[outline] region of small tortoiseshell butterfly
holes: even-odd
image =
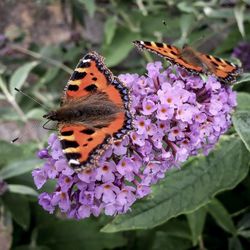
[[[204,54],[200,52],[196,51],[189,46],[185,46],[181,49],[174,46],[163,43],[143,41],[134,41],[133,43],[140,49],[145,49],[155,53],[160,56],[165,58],[172,63],[176,64],[180,66],[193,73],[200,74],[200,73],[209,74],[214,74],[218,80],[224,83],[231,83],[235,82],[238,75],[242,73],[242,69],[236,65],[220,58],[215,57],[211,55]]]
[[[103,62],[103,58],[95,52],[90,52],[81,59],[69,80],[65,88],[65,92],[62,98],[60,108],[45,115],[44,118],[58,122],[59,137],[63,151],[70,165],[75,171],[79,171],[85,168],[95,167],[99,158],[104,152],[108,145],[113,141],[121,140],[132,128],[132,116],[130,112],[130,94],[128,88],[116,77],[110,71]]]

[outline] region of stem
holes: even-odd
[[[0,76],[0,88],[5,96],[7,100],[10,104],[13,107],[20,117],[22,121],[23,122],[27,124],[27,127],[30,137],[38,141],[38,139],[35,135],[25,115],[22,110],[17,103],[12,95],[11,95],[6,86],[4,83],[3,79]]]
[[[202,236],[203,235],[200,235],[198,240],[199,242],[199,250],[206,250],[205,245],[204,247],[204,242]]]
[[[235,217],[238,216],[247,211],[250,210],[250,206],[248,206],[244,208],[232,214],[231,213],[231,217]]]
[[[147,10],[144,5],[142,0],[137,0],[136,3],[138,6],[138,7],[144,16],[147,16],[148,14]]]
[[[20,116],[22,121],[24,122],[28,121],[27,120],[24,113],[23,112],[16,102],[14,98],[10,93],[6,87],[1,77],[0,80],[0,88],[4,94],[7,100],[13,107],[19,115]]]
[[[62,63],[58,61],[44,56],[38,53],[24,48],[17,45],[11,44],[13,45],[10,45],[11,48],[22,53],[30,56],[38,60],[42,60],[61,69],[70,74],[72,74],[73,70],[67,66]]]

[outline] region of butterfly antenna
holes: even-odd
[[[48,111],[49,109],[49,108],[37,100],[31,96],[25,93],[21,90],[15,87],[15,90],[20,93],[27,97],[28,98],[35,102]]]

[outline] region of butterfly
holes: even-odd
[[[60,108],[51,111],[43,117],[49,120],[56,121],[59,133],[59,137],[63,152],[68,161],[70,167],[77,172],[87,168],[96,167],[100,157],[105,151],[111,142],[119,141],[133,129],[132,119],[132,115],[130,111],[130,105],[131,99],[129,89],[116,77],[112,73],[105,65],[103,57],[95,52],[90,52],[83,57],[79,62],[65,87],[61,102]]]
[[[163,43],[143,41],[134,41],[133,43],[140,49],[145,49],[155,53],[160,56],[165,58],[172,63],[177,65],[193,73],[198,74],[202,73],[207,74],[212,74],[216,76],[218,80],[224,83],[232,83],[236,81],[236,77],[242,73],[242,69],[236,65],[230,62],[220,58],[209,55],[196,51],[189,46],[185,46],[181,49],[174,46]]]

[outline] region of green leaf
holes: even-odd
[[[217,55],[228,52],[228,51],[232,51],[237,43],[238,43],[238,41],[242,39],[242,37],[237,27],[232,27],[227,35],[227,39],[225,39],[219,43],[218,44],[214,50],[214,54]]]
[[[16,223],[20,225],[23,229],[27,230],[29,226],[30,222],[30,209],[29,204],[27,200],[24,196],[8,192],[3,195],[3,202],[6,207],[7,207]]]
[[[35,109],[31,109],[26,115],[26,118],[29,119],[34,119],[41,120],[46,111],[43,110],[45,109],[39,108],[33,108]]]
[[[230,215],[223,205],[223,204],[218,201],[219,200],[213,199],[207,206],[208,212],[210,213],[215,220],[218,225],[223,229],[229,233],[233,234],[231,235],[236,235],[236,232],[237,230]]]
[[[105,23],[104,28],[104,32],[105,42],[108,46],[110,44],[115,34],[115,33],[117,26],[117,18],[116,16],[112,16],[108,18]]]
[[[94,220],[86,219],[82,221],[75,221],[67,220],[55,222],[42,226],[38,230],[37,241],[39,245],[44,245],[50,247],[50,249],[57,250],[65,249],[70,250],[80,249],[83,250],[97,250],[114,248],[123,246],[126,242],[122,235],[118,234],[105,234],[99,232],[99,225]]]
[[[227,18],[235,16],[234,15],[234,13],[232,9],[230,8],[223,8],[217,9],[209,7],[205,7],[207,8],[204,8],[204,12],[207,17],[212,18],[219,19],[223,19]]]
[[[8,165],[0,170],[0,174],[1,178],[5,180],[6,179],[21,175],[34,169],[40,165],[42,161],[38,159],[30,159],[26,160],[22,160],[8,164]]]
[[[84,4],[85,7],[90,17],[93,17],[96,10],[96,7],[95,0],[77,0],[81,3]]]
[[[181,2],[177,4],[178,9],[182,11],[182,12],[191,13],[198,14],[197,9],[190,3],[188,3],[184,1]]]
[[[244,73],[240,75],[240,76],[236,82],[237,84],[245,82],[250,82],[250,73]]]
[[[187,37],[190,31],[193,27],[194,25],[195,19],[196,18],[192,15],[185,14],[187,15],[182,15],[180,19],[180,25],[182,37],[185,38]]]
[[[232,118],[235,129],[244,143],[248,150],[250,151],[250,111],[239,111],[235,113],[234,112],[233,118]]]
[[[111,67],[116,65],[126,58],[128,54],[132,49],[133,47],[132,42],[134,39],[134,33],[128,30],[123,28],[118,28],[114,38],[112,42],[109,46],[105,46],[103,49],[103,53],[106,57],[105,63],[106,63],[108,67]]]
[[[229,248],[227,249],[232,250],[244,250],[240,241],[238,237],[233,237],[229,239]]]
[[[239,222],[237,226],[239,230],[243,230],[249,228],[250,230],[250,213],[246,213],[243,217]]]
[[[231,189],[237,185],[248,173],[250,156],[247,151],[244,145],[237,136],[226,137],[207,157],[202,156],[194,158],[186,163],[181,170],[174,171],[169,173],[164,180],[154,187],[151,197],[143,201],[138,202],[132,207],[132,212],[122,215],[117,216],[113,221],[102,228],[102,232],[114,232],[127,230],[152,228],[165,222],[171,218],[181,214],[191,212],[208,203],[210,199],[218,193],[225,190]]]
[[[205,208],[203,207],[201,207],[201,208],[191,213],[189,213],[186,215],[188,220],[189,225],[191,230],[193,246],[196,246],[198,242],[199,238],[202,234],[205,222],[206,214],[207,213]]]
[[[242,92],[238,92],[237,95],[237,112],[240,111],[250,111],[250,94]]]
[[[1,165],[11,161],[11,160],[19,158],[20,160],[20,156],[22,153],[22,149],[18,146],[7,142],[2,140],[0,140],[0,163]],[[0,171],[0,177],[1,175],[1,169]]]
[[[14,250],[52,250],[49,248],[44,246],[40,246],[26,245],[20,245],[22,246],[18,246],[13,249]]]
[[[170,250],[174,250],[178,249],[179,250],[183,250],[190,249],[191,245],[191,242],[188,240],[183,239],[176,237],[169,236],[164,232],[158,231],[157,233],[156,231],[155,239],[154,243],[152,247],[153,250],[160,250],[165,249]]]
[[[16,90],[15,92],[15,88],[21,88],[21,87],[25,82],[30,72],[34,67],[38,65],[38,62],[34,61],[35,62],[30,62],[23,65],[16,70],[13,74],[10,79],[10,91],[13,96],[15,96],[17,92]]]
[[[38,193],[32,188],[28,186],[15,184],[9,184],[8,186],[8,190],[12,193],[22,194],[27,195],[38,196]]]
[[[239,4],[235,6],[234,11],[235,18],[238,26],[238,28],[243,38],[244,36],[245,38],[244,22],[244,16],[245,6],[246,8],[245,4]]]
[[[250,240],[250,230],[241,230],[243,231],[239,231],[237,234],[240,236],[244,237],[245,238],[249,238]]]
[[[190,241],[192,240],[191,236],[189,235],[191,234],[190,229],[186,221],[182,221],[175,219],[171,219],[173,220],[170,220],[166,223],[160,227],[160,230],[165,232],[168,236],[171,236],[186,239]]]

